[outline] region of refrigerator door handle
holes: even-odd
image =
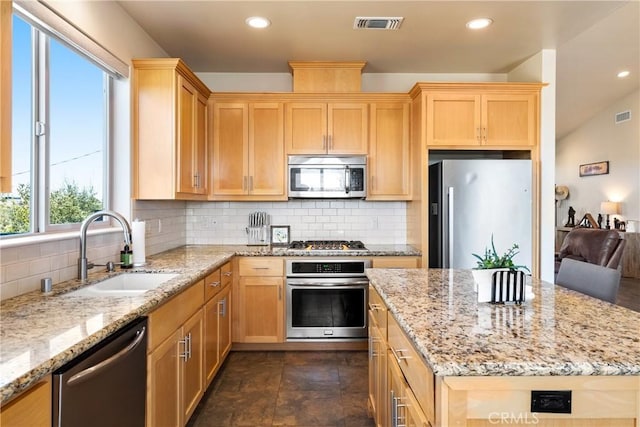
[[[447,208],[448,233],[447,240],[447,254],[446,261],[444,267],[447,268],[451,268],[451,266],[454,250],[453,240],[454,234],[454,187],[448,187],[447,195],[448,199]]]

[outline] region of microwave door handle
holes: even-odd
[[[347,194],[350,192],[350,170],[348,164],[345,168],[345,190]]]

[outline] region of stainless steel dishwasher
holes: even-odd
[[[133,322],[95,347],[83,353],[57,370],[53,374],[53,427],[61,427],[91,426],[95,427],[143,427],[145,422],[146,370],[147,319],[143,318]]]

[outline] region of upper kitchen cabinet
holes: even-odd
[[[436,83],[432,84],[418,84],[412,93],[418,88],[422,92],[426,115],[426,143],[428,147],[447,148],[467,147],[471,148],[518,149],[532,148],[538,146],[539,130],[539,96],[542,85],[538,83],[473,83],[463,84]]]
[[[212,198],[216,200],[286,200],[286,162],[284,150],[283,125],[284,121],[283,104],[278,102],[219,102],[213,98],[213,161]]]
[[[134,70],[132,95],[133,101],[133,189],[134,199],[205,199],[208,192],[208,162],[207,158],[208,138],[208,128],[207,123],[209,90],[180,59],[142,59],[133,61]]]
[[[294,102],[286,104],[285,119],[285,137],[287,154],[366,154],[368,137],[368,106],[367,102],[355,103],[344,102],[338,103],[310,102]]]
[[[407,200],[411,199],[410,176],[410,141],[409,136],[410,104],[406,102],[398,102],[396,103],[371,103],[370,108],[370,129],[368,165],[368,187],[367,200]]]

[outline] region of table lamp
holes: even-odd
[[[606,202],[602,202],[601,205],[600,209],[604,215],[605,213],[606,215],[606,229],[610,229],[610,215],[614,215],[619,213],[619,203],[615,202],[607,201]]]

